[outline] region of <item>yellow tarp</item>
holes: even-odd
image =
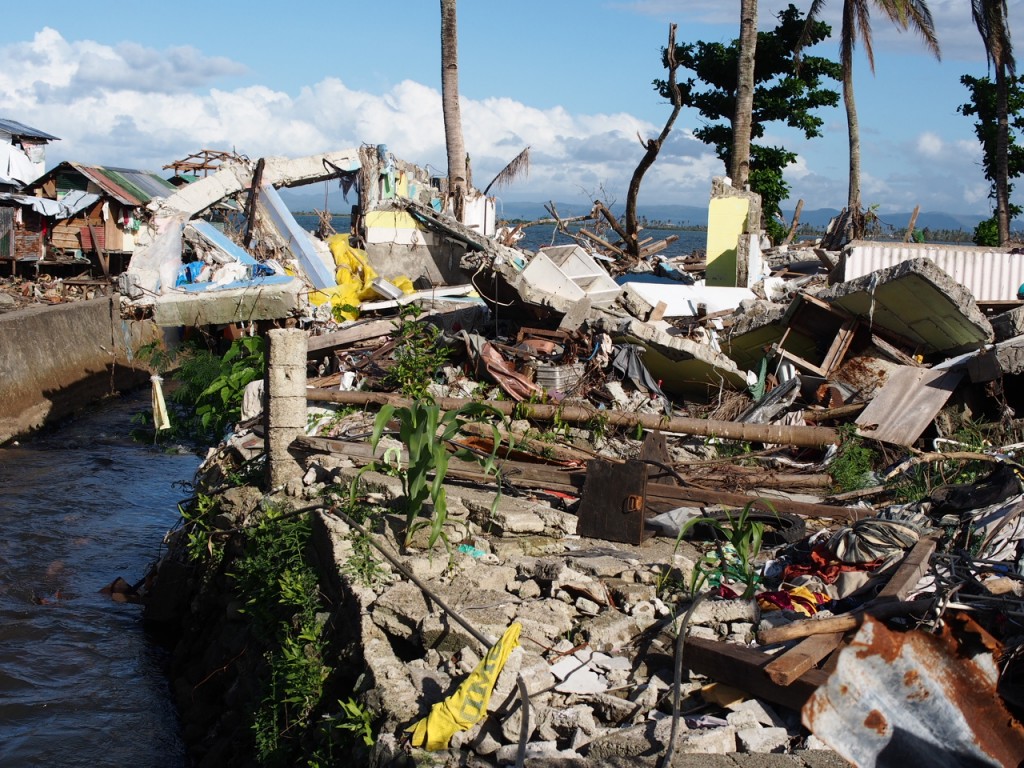
[[[361,302],[379,298],[372,285],[377,273],[370,264],[365,251],[361,249],[353,248],[350,244],[350,236],[346,234],[337,234],[328,239],[327,243],[335,262],[336,268],[335,275],[337,286],[312,291],[309,296],[310,303],[318,306],[329,302],[334,310],[334,315],[340,319],[353,320],[358,318],[358,307]],[[390,281],[407,294],[413,292],[412,282],[406,277],[397,277]]]
[[[509,626],[496,644],[492,647],[470,675],[451,696],[434,705],[428,715],[406,730],[412,733],[411,742],[414,747],[422,747],[430,751],[446,749],[452,736],[458,731],[468,730],[486,714],[489,701],[494,685],[511,651],[517,646],[522,626],[517,622]]]

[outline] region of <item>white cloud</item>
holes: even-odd
[[[934,133],[929,131],[919,135],[917,142],[917,151],[926,157],[937,158],[943,153],[944,146],[941,138]]]
[[[386,144],[398,157],[444,172],[446,158],[440,92],[413,80],[404,80],[379,93],[356,90],[334,76],[303,86],[292,94],[254,83],[231,88],[229,79],[244,71],[240,64],[181,48],[158,50],[130,44],[111,46],[89,41],[70,42],[49,27],[29,41],[0,45],[0,90],[5,116],[62,137],[48,151],[49,164],[66,160],[155,170],[201,149],[234,150],[253,158],[272,155],[296,156],[369,144]],[[481,100],[462,98],[462,118],[475,181],[481,188],[527,145],[532,149],[529,176],[501,192],[506,199],[582,201],[599,194],[620,203],[644,149],[640,140],[655,136],[662,127],[624,112],[580,114],[558,107],[542,109],[508,98],[494,97]],[[889,144],[884,166],[866,169],[864,201],[978,209],[988,192],[978,188],[980,150],[975,142],[944,139],[940,128],[932,128],[905,145]],[[712,176],[725,173],[718,158],[680,121],[642,182],[641,202],[699,204],[706,202]],[[841,207],[846,197],[846,158],[813,142],[799,145],[799,161],[785,171],[794,201],[803,197],[809,207]],[[907,158],[917,158],[915,167],[896,177]],[[845,147],[845,123],[831,127],[844,135],[838,147]]]

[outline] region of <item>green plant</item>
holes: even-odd
[[[356,734],[366,746],[373,746],[375,742],[372,727],[372,722],[370,712],[351,698],[345,701],[339,700],[340,716],[335,722],[336,728]]]
[[[201,564],[209,560],[219,560],[222,553],[221,545],[215,539],[215,530],[211,520],[218,510],[217,500],[213,497],[198,492],[185,507],[179,503],[178,508],[184,522],[184,529],[186,537],[186,550],[190,563]]]
[[[408,463],[402,475],[406,520],[404,545],[408,546],[416,532],[425,526],[430,526],[428,548],[432,548],[440,537],[447,543],[444,526],[447,521],[447,498],[444,484],[450,456],[447,445],[467,422],[486,423],[489,417],[500,416],[496,409],[481,403],[470,403],[457,410],[442,413],[439,407],[430,397],[415,400],[410,406],[396,407],[391,404],[384,405],[376,417],[371,443],[375,451],[392,418],[399,421],[399,438],[408,452]],[[458,449],[454,455],[463,460],[479,462],[486,473],[496,472],[496,459],[501,439],[497,427],[492,424],[493,446],[490,454],[483,457],[465,449]],[[432,501],[433,507],[429,521],[418,519],[428,499]]]
[[[258,337],[244,337],[233,342],[231,346],[220,361],[220,372],[199,395],[196,401],[196,414],[203,429],[214,436],[222,435],[228,425],[239,420],[244,390],[248,384],[264,375],[265,358],[263,338]]]
[[[856,433],[856,425],[848,424],[838,428],[840,441],[837,452],[829,466],[829,473],[832,479],[833,491],[838,493],[861,489],[872,482],[872,471],[878,460],[878,453],[867,446]]]
[[[676,539],[676,550],[680,546],[683,536],[696,525],[709,525],[715,533],[715,547],[712,554],[701,559],[695,566],[691,580],[690,591],[695,595],[707,582],[715,586],[727,583],[735,583],[743,586],[741,597],[745,599],[753,597],[760,582],[756,559],[760,553],[764,534],[765,523],[752,519],[752,508],[756,502],[752,501],[736,514],[728,511],[725,520],[702,517],[693,518],[683,525]],[[762,501],[773,512],[770,502]]]
[[[427,396],[429,384],[450,356],[447,348],[437,343],[440,333],[437,327],[431,324],[417,321],[422,310],[418,306],[409,304],[401,310],[400,323],[393,336],[395,344],[392,356],[394,363],[388,370],[384,378],[385,383],[396,388],[409,397],[417,399]]]
[[[238,595],[243,599],[253,635],[267,642],[270,648],[264,655],[266,670],[261,700],[252,715],[251,726],[259,765],[281,766],[294,764],[294,753],[301,747],[300,739],[322,697],[324,684],[331,669],[326,663],[323,624],[318,618],[321,601],[317,575],[304,556],[313,530],[309,517],[271,506],[266,509],[259,522],[247,532],[244,552],[236,561],[231,574]]]

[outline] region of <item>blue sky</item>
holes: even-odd
[[[440,104],[439,4],[437,0],[309,1],[289,7],[264,1],[208,3],[181,0],[173,4],[56,3],[40,7],[19,3],[6,10],[0,40],[0,114],[62,137],[48,149],[48,165],[65,160],[154,170],[202,148],[234,150],[254,158],[266,155],[297,156],[381,142],[403,159],[443,171],[446,162]],[[619,204],[643,150],[637,139],[658,134],[670,110],[650,85],[665,74],[659,59],[672,21],[678,25],[677,41],[729,41],[738,35],[738,2],[723,0],[519,0],[511,4],[461,0],[458,9],[462,118],[475,181],[481,188],[527,145],[532,149],[529,177],[498,193],[503,200],[584,202],[598,197]],[[987,74],[982,45],[965,0],[931,0],[943,61],[929,55],[916,35],[895,32],[878,16],[874,26],[876,72],[873,77],[862,55],[855,61],[855,81],[862,142],[863,201],[887,211],[922,210],[985,214],[990,207],[972,122],[955,111],[968,98],[959,76]],[[768,136],[801,155],[787,173],[793,203],[802,197],[807,208],[842,207],[846,198],[848,155],[844,109],[823,110],[825,137],[811,141],[770,127]],[[645,177],[640,203],[706,205],[712,176],[725,173],[712,151],[691,136],[700,123],[695,112],[684,110],[660,158]],[[760,0],[760,29],[770,29],[785,2]],[[1024,23],[1024,0],[1009,1],[1011,30]],[[841,0],[831,0],[823,17],[837,28]],[[835,39],[819,45],[815,54],[838,57]],[[810,0],[793,3],[805,11]]]

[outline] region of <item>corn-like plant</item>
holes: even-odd
[[[409,545],[415,533],[426,525],[430,527],[428,548],[432,548],[439,538],[448,543],[443,529],[447,519],[447,502],[444,484],[450,456],[480,463],[485,473],[496,473],[496,458],[500,443],[500,433],[493,423],[493,448],[488,456],[480,456],[462,448],[450,453],[447,445],[467,422],[486,423],[489,417],[501,416],[497,410],[483,403],[470,403],[457,410],[442,413],[438,405],[430,398],[421,398],[406,406],[398,407],[386,403],[376,417],[371,443],[375,450],[390,422],[395,418],[399,423],[399,438],[408,452],[408,464],[401,474],[406,508],[405,546]],[[418,519],[428,499],[434,505],[430,519]]]
[[[687,531],[696,525],[708,525],[714,530],[717,548],[717,557],[704,557],[694,568],[690,591],[695,594],[710,580],[732,579],[744,586],[741,598],[748,599],[754,596],[760,579],[755,561],[761,550],[765,526],[762,522],[750,519],[754,502],[750,502],[736,514],[728,513],[725,520],[697,517],[686,522],[677,536],[676,548]]]

